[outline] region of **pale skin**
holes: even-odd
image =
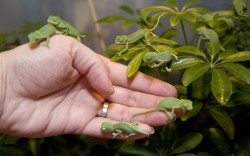
[[[37,46],[32,48],[30,43],[25,44],[6,52],[0,53],[0,81],[1,85],[0,96],[0,133],[29,137],[42,137],[53,136],[63,134],[77,134],[107,138],[112,138],[112,134],[101,132],[101,125],[105,120],[112,123],[123,122],[130,122],[130,116],[153,107],[164,97],[172,96],[176,96],[176,90],[172,85],[146,75],[139,73],[132,79],[128,79],[126,75],[126,66],[112,62],[108,59],[96,53],[73,38],[68,36],[60,35],[55,35],[50,38],[50,47],[45,46],[46,42],[41,42]],[[142,115],[137,118],[141,123],[137,125],[139,129],[149,134],[153,131],[152,126],[164,125],[170,122],[162,112],[156,112],[153,114],[146,114]],[[107,118],[97,117],[105,97],[110,103]],[[134,135],[133,139],[145,137],[144,135]],[[125,136],[119,135],[118,139],[125,139]]]

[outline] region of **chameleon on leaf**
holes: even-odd
[[[157,111],[163,111],[170,120],[174,119],[176,117],[175,112],[176,109],[180,109],[185,112],[187,110],[192,110],[193,108],[192,101],[191,101],[187,99],[179,99],[171,97],[166,97],[168,98],[165,98],[158,103],[158,105],[151,109],[147,111],[142,112],[134,114],[131,116],[131,120],[132,124],[134,122],[133,119],[135,116],[144,114]]]
[[[104,132],[112,133],[113,137],[114,138],[115,138],[121,134],[125,134],[126,139],[130,137],[131,136],[138,134],[143,134],[147,136],[149,136],[149,134],[138,129],[137,124],[138,126],[138,122],[130,123],[126,122],[122,122],[114,123],[114,124],[110,122],[103,122],[101,126],[101,130]]]
[[[142,29],[138,30],[131,34],[127,36],[128,35],[122,35],[116,36],[115,40],[115,44],[120,44],[124,45],[124,43],[126,47],[122,50],[118,52],[118,55],[121,56],[121,54],[125,52],[128,48],[128,45],[132,43],[134,43],[144,38],[147,44],[150,45],[149,41],[148,43],[147,35],[153,31],[155,30],[159,23],[160,19],[164,14],[165,16],[165,13],[162,14],[158,17],[157,22],[153,28],[149,29]]]
[[[47,20],[48,23],[56,27],[58,30],[63,32],[64,34],[65,35],[70,36],[75,38],[79,41],[82,42],[82,39],[86,36],[80,33],[80,32],[75,29],[77,28],[75,28],[67,22],[61,19],[60,17],[56,16],[49,16]]]
[[[151,68],[153,68],[161,66],[162,64],[170,62],[172,59],[172,54],[168,52],[156,53],[158,52],[148,52],[148,54],[147,52],[143,58],[144,63]],[[166,70],[170,72],[172,70],[170,69],[166,66],[166,68],[165,66]]]
[[[49,38],[53,35],[63,33],[59,31],[54,27],[54,26],[50,24],[47,24],[45,25],[41,28],[40,29],[30,33],[29,35],[28,33],[28,36],[29,42],[33,43],[46,39],[46,46],[48,46],[49,40]]]

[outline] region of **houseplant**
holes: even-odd
[[[66,135],[54,137],[37,139],[31,139],[0,135],[0,152],[9,152],[8,155],[61,155],[154,155],[169,156],[173,155],[188,156],[202,155],[200,156],[219,155],[226,156],[230,155],[243,156],[250,153],[249,117],[250,91],[250,73],[248,63],[250,59],[249,48],[249,13],[246,6],[247,0],[234,0],[228,10],[215,11],[211,11],[205,8],[201,8],[196,1],[188,1],[182,6],[177,6],[177,0],[166,0],[159,6],[151,6],[139,9],[136,11],[125,5],[120,8],[130,16],[111,16],[100,19],[99,22],[108,23],[117,21],[121,21],[123,28],[136,24],[142,29],[150,29],[155,26],[155,28],[146,35],[132,43],[128,43],[127,49],[125,44],[112,44],[105,50],[105,55],[109,57],[114,61],[119,61],[128,65],[128,77],[133,77],[138,70],[152,76],[165,80],[173,73],[178,73],[180,81],[175,84],[178,91],[178,98],[187,98],[193,101],[194,109],[184,115],[173,123],[160,127],[156,127],[156,132],[148,138],[136,141],[104,140],[102,144],[97,144],[100,139],[74,135]],[[174,38],[177,34],[185,39],[183,44]],[[161,53],[168,53],[172,57],[161,58]],[[9,43],[4,35],[1,43]],[[6,47],[10,45],[16,46],[18,42],[10,42]],[[144,57],[151,53],[155,53],[152,56]],[[176,26],[181,26],[179,33]],[[191,36],[187,35],[187,31],[191,32]],[[120,56],[116,54],[123,51]],[[121,33],[121,35],[130,35]],[[159,20],[159,24],[155,24]]]

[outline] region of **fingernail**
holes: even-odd
[[[155,133],[155,130],[152,126],[151,129],[151,134],[150,132],[151,135]]]

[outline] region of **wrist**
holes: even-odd
[[[5,99],[6,89],[6,80],[7,82],[6,75],[6,68],[7,70],[6,66],[5,57],[6,57],[5,53],[0,53],[0,87],[1,85],[0,92],[0,120],[1,122],[2,113]]]

